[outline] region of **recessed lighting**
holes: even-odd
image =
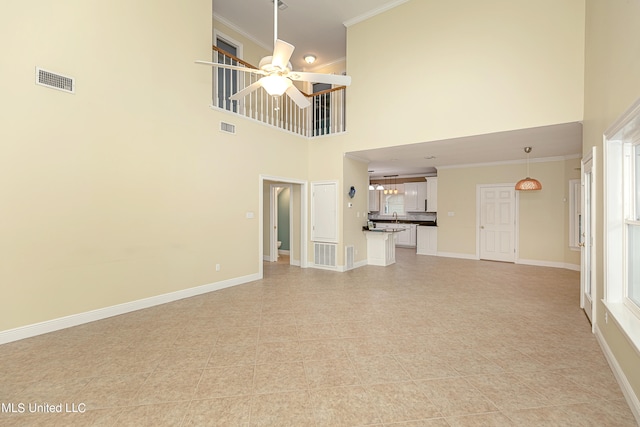
[[[304,60],[309,64],[313,64],[316,60],[316,56],[312,55],[313,54],[309,54],[304,56]]]

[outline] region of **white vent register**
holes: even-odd
[[[75,82],[74,78],[66,76],[37,67],[36,68],[36,77],[35,83],[39,85],[48,87],[54,89],[60,90],[69,93],[75,93]]]

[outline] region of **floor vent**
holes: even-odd
[[[36,67],[36,84],[44,86],[63,91],[69,93],[75,93],[75,82],[73,78],[65,76],[49,71]]]
[[[314,262],[315,266],[325,267],[329,267],[336,268],[336,244],[320,243],[314,243]]]
[[[350,245],[351,246],[345,246],[346,270],[350,270],[354,268],[354,246]]]
[[[228,123],[224,122],[220,122],[220,131],[227,133],[234,134],[236,133],[235,125]]]

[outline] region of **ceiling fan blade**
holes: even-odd
[[[289,61],[295,48],[294,46],[282,40],[278,39],[277,38],[274,48],[273,56],[272,61],[272,65],[284,70],[288,67]]]
[[[260,80],[259,80],[239,91],[232,95],[229,99],[232,100],[239,100],[247,95],[261,87],[262,85]]]
[[[262,74],[262,75],[266,74],[264,71],[257,69],[250,68],[241,66],[237,66],[228,64],[217,63],[199,60],[196,60],[195,63],[199,64],[212,66],[220,68],[228,69],[232,70],[248,72],[256,74]]]
[[[287,95],[301,108],[305,108],[310,107],[311,103],[295,86],[291,85],[286,91]]]
[[[316,73],[304,72],[296,72],[288,73],[288,77],[296,81],[301,81],[317,83],[323,83],[344,86],[349,86],[351,82],[351,76]]]

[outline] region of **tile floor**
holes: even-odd
[[[282,262],[265,264],[263,280],[21,341],[0,346],[0,426],[468,426],[633,426],[637,425],[578,305],[579,273],[566,270],[488,262],[417,256],[409,250],[398,250],[398,263],[387,268],[368,266],[344,273],[290,267]],[[59,408],[60,403],[67,406],[64,413],[42,412]]]

